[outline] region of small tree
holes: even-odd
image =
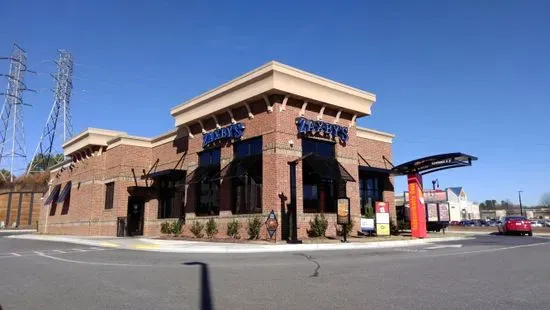
[[[550,192],[545,192],[541,197],[541,202],[540,200],[541,205],[545,206],[550,207]]]
[[[173,221],[170,225],[170,232],[175,236],[179,236],[181,233],[183,225],[182,221],[176,220],[178,221]]]
[[[311,237],[318,237],[325,236],[327,228],[328,228],[328,221],[323,214],[320,215],[315,215],[315,218],[312,220],[310,220],[310,229],[308,232]]]
[[[345,225],[345,231],[346,235],[349,236],[349,234],[353,231],[354,223],[352,219],[349,224]],[[344,225],[339,225],[340,227],[341,228],[337,229],[337,233],[339,236],[343,236],[344,232],[344,228],[343,227]]]
[[[161,224],[161,233],[166,234],[167,234],[171,233],[170,224],[170,223],[166,221]]]
[[[217,225],[216,221],[212,218],[210,218],[206,224],[206,233],[208,237],[209,238],[213,238],[218,232]]]
[[[259,236],[262,224],[261,220],[259,217],[255,217],[253,218],[248,220],[248,231],[249,239],[251,240],[260,238],[259,237]]]
[[[368,204],[365,209],[365,218],[372,219],[374,219],[375,215],[373,207],[369,204]]]
[[[231,238],[235,238],[238,236],[238,232],[241,226],[241,223],[235,219],[227,223],[227,235],[231,237]]]
[[[196,238],[201,238],[203,237],[203,233],[202,231],[204,227],[205,226],[198,221],[195,221],[191,227],[190,230],[195,237]]]

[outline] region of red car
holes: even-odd
[[[531,222],[524,217],[520,216],[507,216],[502,219],[498,225],[498,229],[499,233],[507,234],[511,234],[513,233],[523,235],[528,234],[526,235],[532,236],[532,231]]]

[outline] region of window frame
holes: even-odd
[[[115,187],[115,183],[116,182],[112,181],[111,182],[105,183],[105,201],[104,210],[112,210],[114,207],[114,199]]]
[[[257,165],[258,165],[261,182],[257,182],[254,178],[247,174],[244,180],[237,178],[233,178],[231,181],[231,187],[230,191],[231,195],[231,208],[232,214],[261,214],[263,211],[263,136],[256,136],[234,143],[233,150],[234,160],[242,160],[248,158],[259,158]],[[238,202],[244,200],[244,204],[239,207]],[[253,205],[252,201],[255,201],[255,206]],[[240,212],[236,212],[238,208]],[[249,190],[247,193],[245,189]]]

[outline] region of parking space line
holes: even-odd
[[[14,256],[22,256],[22,255],[14,252],[10,253]]]
[[[39,251],[34,251],[32,252],[38,255],[43,255],[45,254]]]
[[[72,250],[76,251],[77,252],[86,252],[88,251],[83,249],[77,248],[73,248]]]
[[[62,254],[68,253],[67,252],[59,250],[51,250],[54,252]]]

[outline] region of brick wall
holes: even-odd
[[[202,128],[197,124],[192,124],[191,129],[194,138],[189,138],[183,128],[177,131],[173,140],[151,148],[121,145],[108,149],[103,153],[80,160],[73,168],[52,173],[51,186],[72,180],[71,203],[67,214],[61,215],[59,206],[55,215],[49,217],[45,207],[41,211],[40,231],[45,232],[47,219],[47,232],[90,235],[116,235],[116,217],[126,216],[129,196],[128,186],[145,186],[141,177],[144,171],[159,171],[167,169],[184,169],[189,176],[198,164],[198,153],[202,151]],[[220,216],[214,216],[218,224],[219,237],[226,236],[227,223],[233,219],[241,221],[241,236],[247,237],[247,219],[259,216],[263,223],[272,209],[280,222],[276,237],[279,241],[282,236],[282,224],[290,199],[289,161],[302,157],[302,139],[297,134],[295,120],[300,114],[303,101],[290,98],[284,111],[280,111],[282,97],[271,96],[272,101],[280,102],[273,105],[273,112],[269,112],[263,99],[248,103],[255,117],[250,118],[244,107],[232,109],[235,120],[245,125],[243,140],[262,135],[263,147],[263,182],[262,193],[263,209],[261,214],[233,215],[231,211],[231,180],[222,180],[220,195]],[[383,155],[391,161],[391,144],[356,137],[356,129],[352,125],[349,129],[349,140],[345,145],[337,140],[335,148],[337,159],[355,180],[359,180],[358,163],[365,159],[372,167],[384,167]],[[153,196],[145,202],[144,217],[144,234],[150,236],[159,235],[161,222],[175,219],[158,219],[158,199]],[[299,238],[306,238],[310,221],[316,214],[303,214],[302,162],[297,164],[297,205]],[[195,217],[195,184],[185,185],[185,220],[184,235],[191,235],[189,229],[194,221],[205,223],[210,217]],[[351,212],[355,227],[359,227],[360,208],[359,203],[359,182],[347,182],[346,193],[350,199]],[[105,211],[105,182],[115,181],[115,195],[113,209]],[[233,160],[233,143],[225,143],[221,148],[221,169]],[[383,197],[390,204],[394,217],[393,179],[388,178]],[[309,103],[303,117],[316,120],[322,106]],[[336,214],[326,214],[329,224],[328,235],[336,235]],[[335,122],[337,110],[326,108],[322,120],[329,123]],[[338,124],[342,126],[350,126],[353,115],[342,112]],[[220,127],[232,123],[228,113],[221,113],[217,115]],[[205,130],[213,130],[216,125],[213,119],[203,121]],[[264,224],[261,234],[264,239],[267,234]]]

